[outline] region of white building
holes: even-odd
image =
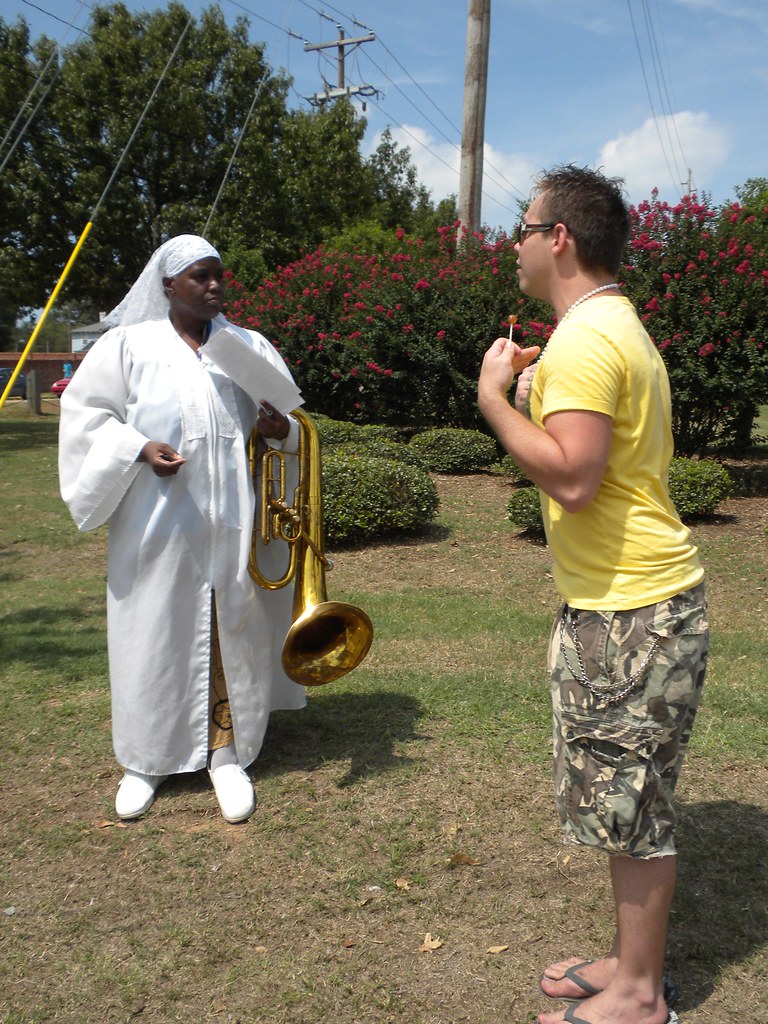
[[[71,331],[71,351],[74,353],[82,352],[86,350],[108,329],[106,324],[102,320],[93,324],[83,326],[73,327]]]

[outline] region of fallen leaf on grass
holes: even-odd
[[[497,954],[508,950],[510,946],[506,945],[498,945],[489,947],[486,952],[490,954]]]
[[[407,878],[403,877],[398,877],[395,882],[396,887],[402,890],[409,891],[411,887],[411,880]]]
[[[481,865],[485,863],[483,860],[475,858],[463,853],[459,853],[452,856],[446,860],[446,865],[450,867],[461,865],[467,865],[474,866]]]
[[[107,819],[94,822],[94,828],[107,828],[111,827],[116,828],[126,828],[128,827],[126,823],[122,821],[115,822]]]
[[[342,941],[342,946],[345,948],[351,948],[357,945],[358,941],[355,937],[347,936]]]
[[[431,933],[426,933],[422,944],[419,948],[419,952],[431,952],[443,946],[444,944],[443,940],[438,937],[433,938]]]

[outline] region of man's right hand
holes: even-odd
[[[497,395],[505,396],[517,374],[521,373],[539,354],[541,350],[538,345],[523,349],[515,343],[504,338],[497,338],[487,351],[483,360],[478,385],[479,396],[482,410],[483,397]]]

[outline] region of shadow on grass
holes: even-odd
[[[21,451],[36,448],[49,448],[57,445],[59,421],[57,417],[48,419],[38,418],[33,420],[25,419],[0,420],[0,444],[5,452],[12,451]]]
[[[745,962],[764,946],[768,938],[768,873],[765,866],[765,851],[768,844],[768,814],[758,806],[727,800],[683,806],[677,830],[680,854],[678,861],[679,876],[672,913],[670,936],[671,966],[681,988],[681,1009],[692,1009],[705,1001],[716,989],[721,971],[729,965]]]
[[[275,774],[298,770],[309,771],[329,762],[349,762],[349,767],[338,784],[341,789],[361,779],[414,763],[411,759],[400,754],[395,749],[397,744],[422,738],[415,730],[415,724],[424,714],[423,706],[415,698],[396,692],[378,692],[369,694],[345,693],[310,697],[306,708],[297,712],[277,712],[272,714],[263,749],[252,770],[255,776]]]
[[[2,654],[4,662],[17,661],[39,670],[67,671],[71,665],[76,668],[81,658],[103,654],[106,661],[106,636],[103,603],[100,594],[98,598],[81,597],[78,603],[56,608],[49,605],[38,607],[33,606],[17,609],[3,616],[3,633]]]
[[[375,536],[362,540],[340,541],[329,537],[328,544],[329,552],[353,552],[363,550],[373,545],[380,549],[385,549],[391,547],[399,549],[410,547],[418,547],[425,544],[434,544],[448,539],[454,531],[450,528],[439,524],[429,524],[422,529],[415,533],[394,533],[381,536]]]

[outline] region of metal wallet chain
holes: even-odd
[[[660,637],[654,636],[648,653],[637,669],[628,676],[611,684],[602,685],[588,678],[585,668],[583,654],[583,646],[576,629],[576,623],[578,619],[578,612],[571,610],[566,606],[563,610],[560,626],[560,647],[566,665],[572,676],[593,694],[600,701],[610,706],[621,702],[639,685],[646,670],[661,644]],[[579,672],[574,671],[565,644],[566,628],[569,633],[573,643],[578,663]]]

